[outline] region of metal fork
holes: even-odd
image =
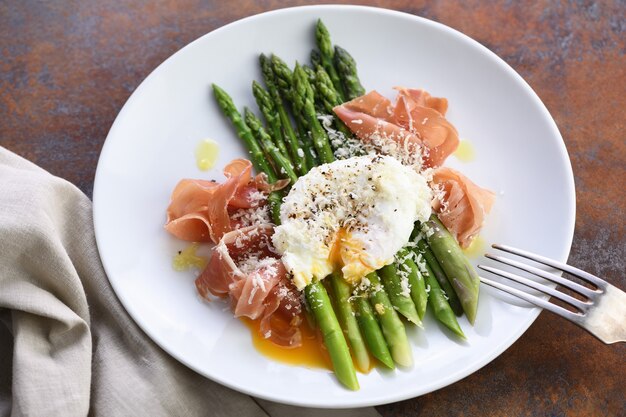
[[[516,255],[570,274],[592,284],[598,289],[591,289],[577,283],[535,267],[503,257],[485,253],[486,258],[517,268],[565,287],[585,297],[587,301],[582,301],[548,286],[512,273],[484,265],[478,265],[478,268],[517,282],[537,290],[562,301],[574,307],[579,312],[573,312],[551,303],[546,300],[520,290],[486,278],[479,277],[483,283],[509,293],[537,306],[556,314],[580,326],[605,343],[626,342],[626,293],[596,276],[566,264],[561,263],[539,255],[505,245],[493,244],[493,248]]]

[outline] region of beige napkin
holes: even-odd
[[[29,416],[183,416],[348,416],[379,417],[374,408],[330,411],[292,407],[255,399],[229,389],[202,377],[170,357],[150,340],[129,317],[117,299],[104,273],[95,244],[91,201],[70,183],[52,175],[0,146],[0,415]]]

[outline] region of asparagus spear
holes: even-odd
[[[253,135],[272,159],[276,165],[277,169],[280,168],[280,172],[287,176],[290,180],[292,185],[297,181],[298,177],[295,172],[291,163],[280,151],[276,145],[272,142],[271,138],[264,129],[261,122],[254,113],[245,107],[244,112],[245,122],[249,127],[253,134]]]
[[[251,160],[257,171],[266,173],[270,182],[275,182],[277,178],[274,172],[266,160],[261,148],[255,139],[251,131],[244,121],[239,112],[236,108],[231,97],[225,91],[215,84],[212,84],[214,95],[222,111],[232,122],[238,135],[243,141],[248,149]]]
[[[212,84],[213,92],[218,104],[225,116],[230,119],[238,135],[242,140],[247,148],[252,162],[257,171],[265,173],[270,183],[276,182],[277,176],[269,164],[268,164],[260,147],[256,141],[251,131],[242,118],[240,113],[236,108],[230,96],[225,91],[215,84]],[[278,191],[269,193],[268,200],[272,217],[275,224],[280,224],[280,205],[282,201],[282,192]]]
[[[333,84],[327,72],[321,65],[316,68],[316,76],[315,80],[316,84],[316,89],[322,105],[325,111],[329,114],[333,114],[333,108],[341,104],[341,101]]]
[[[293,73],[286,63],[276,55],[272,55],[271,59],[277,85],[281,95],[284,98],[290,103],[293,116],[295,120],[303,151],[302,155],[305,158],[308,169],[318,165],[319,161],[316,154],[313,149],[314,147],[309,132],[308,122],[302,113],[296,110],[294,100],[292,88],[293,82]]]
[[[314,69],[307,65],[301,65],[302,69],[306,75],[310,85],[313,91],[315,99],[318,95],[316,85],[316,74]],[[318,104],[317,99],[315,102],[316,110],[321,110],[321,108],[318,108]]]
[[[410,297],[410,289],[407,288],[408,291],[406,295],[402,286],[401,279],[397,272],[395,264],[393,263],[380,269],[378,272],[386,290],[392,305],[396,311],[413,323],[421,327],[422,325],[414,303]]]
[[[427,245],[423,238],[417,242],[417,253],[421,254],[428,265],[434,276],[437,280],[440,286],[448,298],[448,303],[457,316],[462,315],[463,311],[460,301],[445,273],[439,264],[435,256]]]
[[[409,251],[403,248],[398,254],[398,258],[401,262],[399,268],[402,268],[408,275],[408,279],[410,286],[410,291],[411,297],[415,305],[420,320],[423,319],[426,309],[428,298],[428,294],[425,289],[425,282],[415,262],[410,258]]]
[[[350,286],[343,278],[339,272],[334,272],[330,277],[331,281],[332,291],[334,295],[336,311],[340,324],[347,339],[352,353],[358,368],[363,372],[369,371],[370,365],[370,359],[352,306],[349,300],[351,291]]]
[[[321,102],[321,106],[327,114],[333,115],[333,121],[337,129],[347,138],[352,137],[352,133],[348,127],[337,117],[334,114],[333,108],[341,104],[341,100],[340,100],[329,76],[322,66],[318,66],[316,69],[316,76],[315,81],[317,96],[317,101]]]
[[[326,109],[324,108],[323,103],[320,97],[320,94],[317,88],[317,75],[315,69],[307,65],[301,65],[307,76],[310,84],[313,90],[315,99],[314,102],[316,111],[318,114],[322,114],[326,113]]]
[[[272,139],[274,143],[285,157],[290,157],[284,140],[281,128],[280,118],[277,110],[276,110],[274,102],[269,94],[257,81],[253,81],[252,86],[252,90],[258,106],[265,120]]]
[[[316,31],[316,40],[320,55],[321,64],[328,73],[331,79],[341,101],[345,102],[345,95],[342,84],[333,62],[335,52],[332,43],[330,39],[330,35],[326,27],[321,20],[317,20]]]
[[[359,386],[350,352],[342,331],[331,305],[328,295],[323,285],[319,281],[308,285],[305,289],[305,296],[318,324],[323,336],[324,343],[328,350],[335,373],[339,381],[352,390],[358,390]]]
[[[361,84],[357,74],[356,63],[352,56],[344,49],[339,46],[335,46],[334,63],[341,81],[343,85],[346,99],[351,100],[365,94],[365,90]]]
[[[319,51],[316,49],[312,49],[310,55],[310,61],[311,65],[313,68],[317,68],[318,66],[322,66],[321,56]]]
[[[480,282],[477,273],[464,255],[456,240],[447,230],[434,214],[424,225],[431,231],[427,234],[427,241],[434,255],[444,271],[459,299],[464,311],[472,325],[475,321],[477,308]]]
[[[439,321],[456,334],[465,340],[465,336],[459,325],[455,315],[448,302],[438,282],[434,277],[432,272],[428,264],[425,265],[426,271],[424,278],[429,288],[429,303],[436,318]]]
[[[286,143],[289,149],[289,155],[294,164],[297,171],[302,175],[309,171],[309,167],[304,158],[304,154],[285,108],[276,83],[272,62],[265,55],[261,54],[259,59],[262,73],[269,94],[272,99],[279,118],[280,124],[284,137]]]
[[[292,92],[291,96],[293,100],[294,112],[301,114],[307,123],[316,152],[322,163],[328,163],[334,161],[334,157],[333,152],[330,146],[328,136],[322,127],[315,111],[313,90],[310,85],[306,74],[297,62],[293,74]]]
[[[320,164],[320,162],[317,154],[315,151],[313,143],[309,133],[306,126],[306,122],[300,114],[296,118],[299,135],[302,140],[303,146],[304,157],[308,166],[312,168]]]
[[[379,318],[382,330],[386,341],[388,345],[393,359],[397,363],[401,366],[411,366],[413,362],[412,355],[412,351],[410,347],[404,326],[382,286],[376,273],[370,273],[367,276],[371,284],[370,288],[370,301]]]
[[[293,72],[286,63],[286,62],[276,55],[272,53],[271,59],[273,68],[276,78],[276,84],[282,96],[290,102],[294,102],[291,96],[291,87],[293,80]]]
[[[388,368],[393,369],[394,363],[390,352],[382,332],[379,324],[374,315],[374,311],[371,305],[365,295],[360,294],[355,299],[353,303],[356,309],[356,317],[360,328],[367,344],[367,346],[372,355]]]

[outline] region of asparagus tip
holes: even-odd
[[[393,360],[390,358],[386,358],[376,357],[377,360],[388,369],[395,369],[395,366]]]
[[[411,367],[413,364],[413,359],[411,347],[408,343],[404,343],[394,346],[391,350],[392,356],[394,360],[399,366],[406,367]]]

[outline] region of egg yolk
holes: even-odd
[[[367,254],[362,243],[354,239],[349,231],[342,227],[337,233],[331,247],[329,258],[329,262],[335,270],[342,270],[344,279],[351,283],[356,283],[364,276],[376,269],[374,266],[370,265],[365,261]]]

